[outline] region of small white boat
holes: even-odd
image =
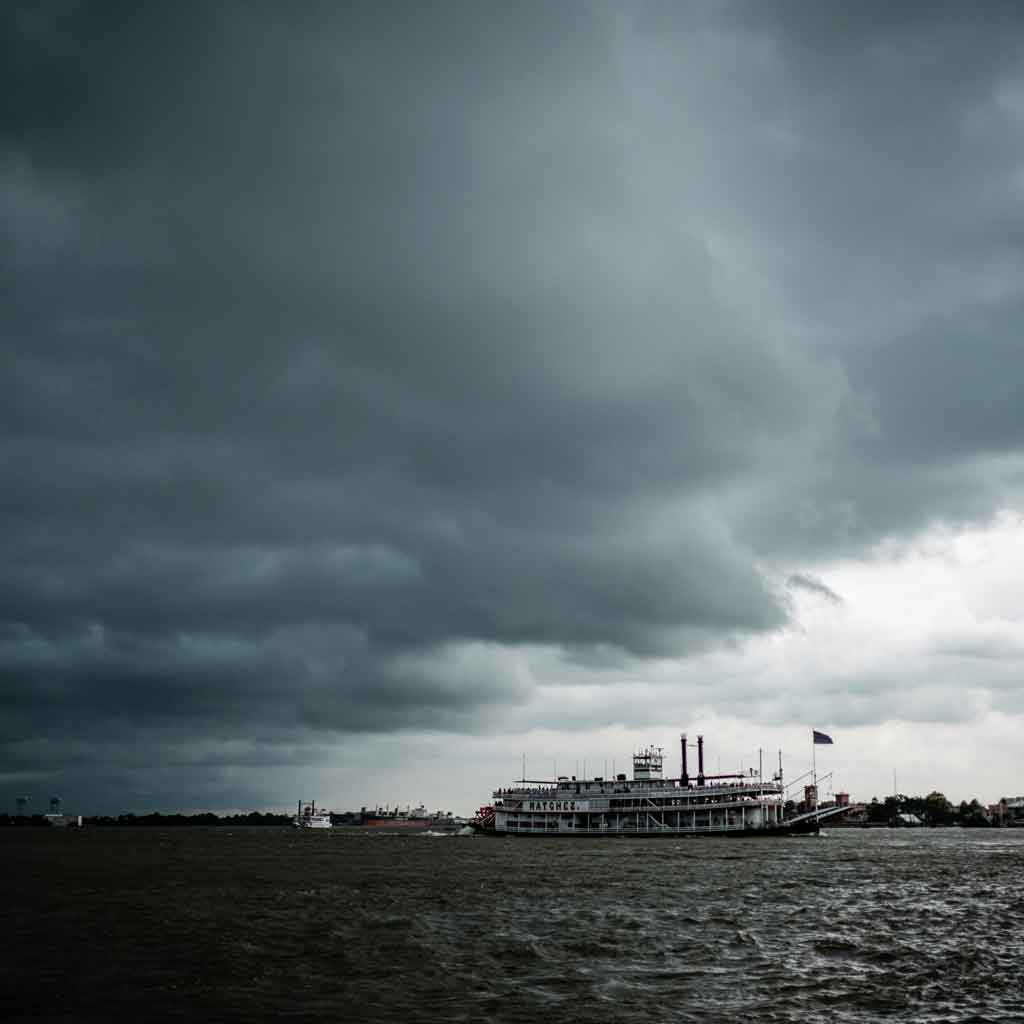
[[[333,827],[331,812],[323,809],[317,809],[314,801],[305,804],[299,800],[297,813],[293,820],[293,827],[307,829],[328,829]]]

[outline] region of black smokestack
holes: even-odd
[[[687,764],[687,738],[686,734],[681,734],[681,785],[686,788],[689,784]]]
[[[697,782],[699,786],[703,786],[705,781],[704,770],[703,736],[698,734],[698,771]]]

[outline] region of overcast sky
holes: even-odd
[[[954,799],[1024,794],[1024,339],[1024,8],[1017,4],[767,2],[363,4],[34,2],[0,8],[0,792],[83,812],[291,807],[301,796],[344,810],[378,802],[425,803],[468,814],[527,765],[531,775],[622,770],[636,746],[665,745],[676,772],[679,732],[705,733],[710,765],[727,770],[782,752],[791,778],[810,765],[812,727],[835,736],[817,762],[856,798],[940,788]]]

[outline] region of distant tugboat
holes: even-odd
[[[470,825],[479,833],[504,836],[563,837],[777,836],[818,833],[820,820],[847,811],[847,807],[816,807],[787,817],[781,770],[768,781],[760,773],[704,775],[703,736],[697,736],[698,772],[695,780],[688,775],[686,734],[681,737],[682,767],[680,778],[664,778],[662,748],[647,748],[633,755],[633,779],[619,773],[614,780],[598,777],[582,780],[562,776],[555,780],[522,780],[510,788],[495,790],[493,803],[480,809]]]
[[[294,827],[305,829],[328,829],[333,827],[332,817],[330,812],[322,809],[318,810],[314,801],[305,804],[299,800],[297,813],[292,822]]]

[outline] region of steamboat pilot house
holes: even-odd
[[[614,779],[559,777],[555,780],[523,780],[509,788],[495,790],[488,831],[505,835],[558,836],[614,835],[635,836],[765,833],[783,829],[783,789],[781,773],[768,781],[754,774],[705,775],[703,768],[703,737],[697,737],[698,774],[692,779],[687,772],[687,744],[685,735],[681,737],[682,770],[679,778],[664,778],[662,749],[649,747],[634,754],[632,778],[620,773]]]

